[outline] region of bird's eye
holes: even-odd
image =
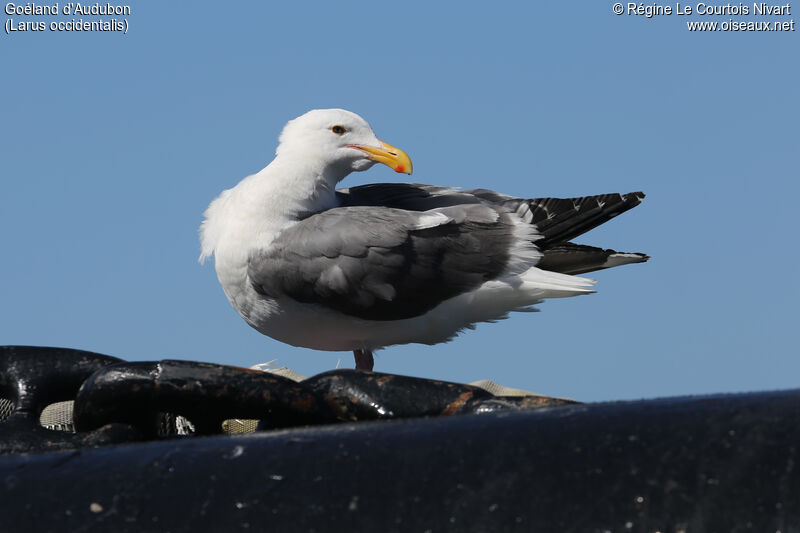
[[[339,125],[335,125],[331,127],[331,131],[335,134],[340,135],[345,134],[346,130],[343,126]]]

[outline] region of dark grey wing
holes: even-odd
[[[535,226],[542,238],[536,241],[537,248],[545,249],[554,245],[564,243],[606,222],[624,212],[640,204],[645,196],[641,191],[624,194],[614,193],[572,198],[545,198],[523,199],[505,195],[486,189],[461,190],[456,188],[404,183],[379,183],[338,190],[337,195],[342,206],[382,206],[414,211],[421,211],[450,206],[474,204],[478,203],[491,206],[498,210],[517,213]]]
[[[503,273],[509,261],[509,252],[514,242],[514,224],[509,215],[479,203],[446,208],[433,212],[414,212],[391,208],[365,206],[336,208],[313,215],[283,231],[266,251],[250,259],[248,274],[255,291],[274,298],[289,297],[301,302],[317,304],[357,317],[373,320],[395,320],[419,316],[449,298],[473,289]]]
[[[573,198],[542,198],[526,199],[509,196],[486,189],[465,190],[420,184],[394,183],[384,183],[361,186],[337,191],[341,205],[382,205],[414,211],[421,211],[448,206],[481,203],[502,211],[515,213],[535,226],[541,237],[534,242],[543,253],[543,258],[537,266],[546,270],[575,275],[630,263],[644,262],[650,258],[645,254],[621,252],[567,242],[640,204],[645,195],[641,192],[622,194],[615,193]]]
[[[557,244],[564,243],[581,235],[640,204],[646,195],[642,192],[635,192],[624,194],[614,193],[572,198],[545,198],[523,199],[510,197],[485,189],[475,189],[462,192],[474,196],[484,201],[501,205],[520,214],[536,227],[543,239],[537,240],[537,247],[545,249]]]
[[[456,188],[436,186],[414,183],[376,183],[345,189],[338,189],[336,193],[341,206],[378,206],[394,208],[412,211],[427,211],[433,209],[452,206],[484,203],[483,200],[468,192]]]
[[[509,211],[513,211],[535,226],[541,237],[534,242],[544,255],[536,266],[540,269],[575,275],[632,263],[646,262],[650,257],[642,253],[631,253],[577,244],[568,241],[583,234],[641,203],[646,194],[639,192],[621,194],[615,193],[573,198],[543,198],[525,199],[510,197],[487,189],[462,190],[462,194],[474,196],[485,203],[500,206]]]

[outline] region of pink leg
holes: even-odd
[[[372,351],[367,349],[359,349],[353,351],[356,365],[356,369],[359,369],[372,371],[374,366],[374,359]]]

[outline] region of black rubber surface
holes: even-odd
[[[282,531],[408,531],[677,532],[800,532],[800,390],[781,392],[553,407],[540,410],[352,423],[264,432],[246,436],[211,436],[35,454],[13,454],[0,457],[0,501],[3,505],[1,531]]]

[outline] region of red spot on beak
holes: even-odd
[[[405,167],[402,165],[398,165],[395,167],[395,171],[399,173],[401,173],[405,172]]]

